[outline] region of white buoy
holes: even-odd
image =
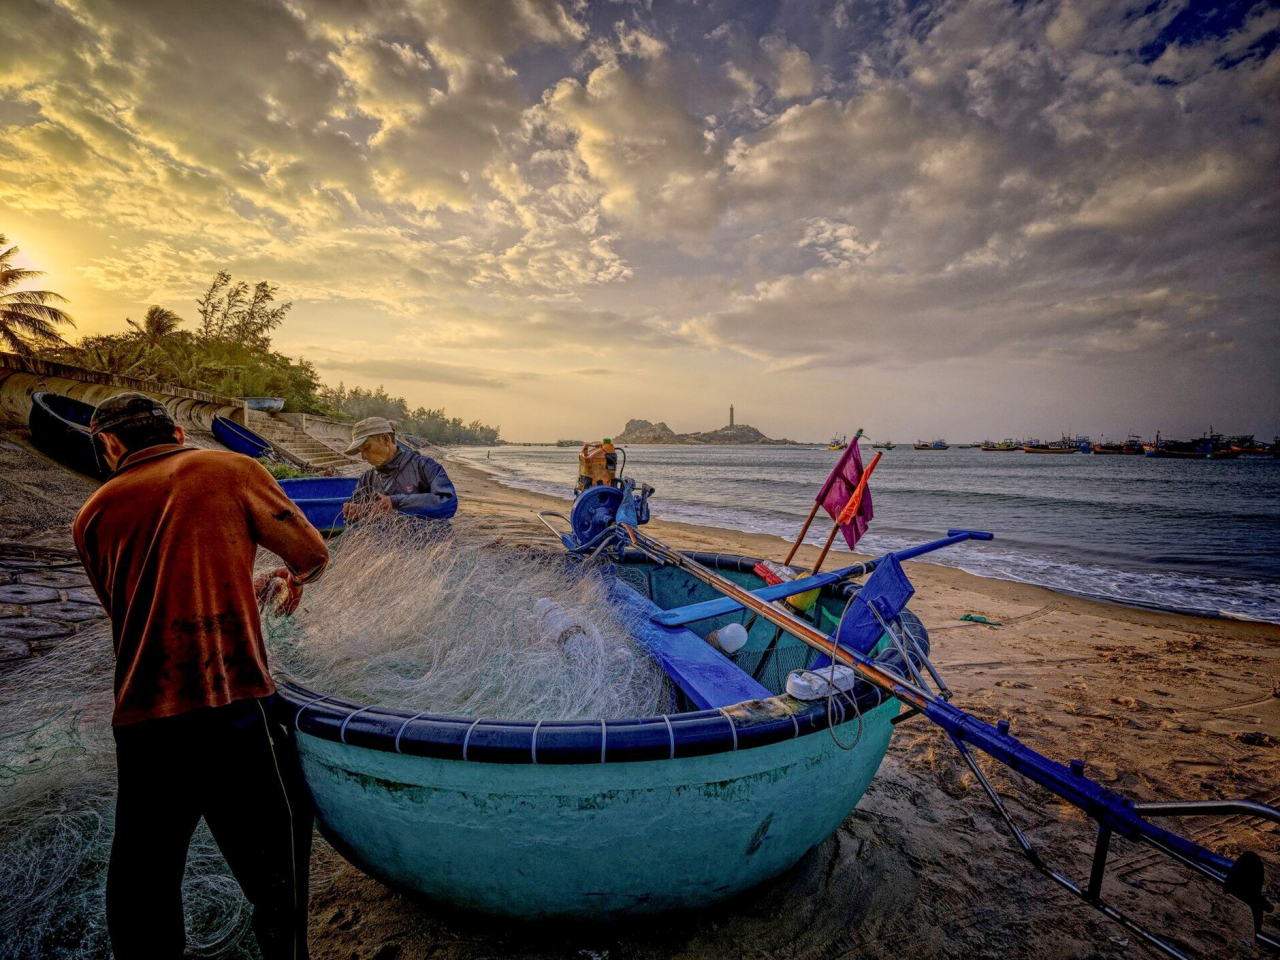
[[[706,639],[708,643],[727,654],[733,654],[740,650],[746,644],[748,637],[748,632],[742,624],[733,622],[708,635]]]

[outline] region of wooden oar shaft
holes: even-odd
[[[649,549],[669,563],[676,566],[734,600],[743,607],[781,628],[807,645],[852,668],[869,682],[909,705],[923,709],[933,699],[916,686],[882,669],[872,661],[852,654],[811,624],[783,609],[757,597],[748,590],[647,535],[636,533],[637,538]]]

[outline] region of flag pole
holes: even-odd
[[[817,497],[813,506],[787,556],[783,562],[784,566],[790,564],[802,543],[807,532],[816,516],[831,481],[831,478],[843,463],[844,457],[848,455],[846,451],[840,459]],[[850,442],[856,446],[858,440],[863,434],[863,429],[859,428]]]
[[[820,569],[832,545],[837,534],[843,526],[853,521],[864,497],[870,475],[883,454],[877,453],[862,473],[858,483],[849,500],[841,511],[810,574],[816,574]]]

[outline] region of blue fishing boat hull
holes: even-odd
[[[759,621],[738,657],[739,689],[759,689],[760,698],[698,709],[680,687],[674,691],[671,714],[618,720],[515,722],[429,715],[349,703],[280,681],[279,716],[291,728],[323,833],[350,862],[387,884],[466,911],[521,919],[594,921],[702,907],[743,892],[785,871],[834,832],[863,796],[887,750],[899,704],[866,684],[855,689],[856,710],[842,701],[806,703],[778,694],[789,670],[813,661],[813,651],[788,636],[772,647],[773,626]],[[710,598],[709,589],[676,570],[631,562],[613,587],[655,610]],[[760,587],[750,558],[704,555],[699,558],[746,587]],[[660,629],[678,655],[694,647],[694,658],[724,657],[686,629]],[[849,587],[826,588],[818,623],[829,629],[838,621]],[[745,619],[742,611],[702,623],[702,631]],[[874,652],[892,664],[897,655],[882,641]],[[917,619],[911,629],[927,643]]]
[[[299,507],[308,521],[322,533],[335,534],[345,526],[341,507],[352,498],[357,482],[356,478],[325,478],[288,479],[278,481],[287,494]]]
[[[88,428],[95,406],[52,392],[41,391],[33,394],[28,423],[33,443],[39,450],[65,466],[98,480],[104,480],[109,472],[97,456]]]
[[[676,760],[590,765],[513,765],[432,759],[351,747],[299,733],[296,741],[324,834],[347,859],[381,881],[469,911],[533,920],[564,919],[597,920],[705,906],[746,890],[782,873],[835,831],[866,791],[888,747],[896,705],[890,702],[865,715],[862,740],[856,750],[843,751],[825,730],[765,747]]]
[[[270,449],[269,443],[256,434],[225,417],[219,416],[214,418],[211,429],[216,439],[230,450],[256,459],[266,454]]]

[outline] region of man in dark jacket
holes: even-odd
[[[190,839],[202,816],[253,908],[253,928],[265,960],[305,960],[307,883],[312,814],[291,753],[268,709],[275,688],[267,664],[253,570],[259,546],[273,551],[286,565],[275,573],[296,603],[303,584],[319,577],[329,558],[323,540],[265,469],[249,456],[184,447],[184,434],[162,404],[139,393],[125,393],[102,402],[91,418],[90,431],[112,475],[79,510],[73,526],[74,541],[94,589],[111,621],[115,659],[113,727],[116,741],[118,790],[115,827],[106,887],[107,927],[116,960],[178,960],[184,955],[183,875]]]
[[[394,427],[386,418],[370,417],[358,422],[353,429],[351,443],[346,452],[349,456],[358,453],[372,468],[360,477],[351,501],[344,505],[344,518],[350,522],[373,515],[395,511],[428,519],[450,519],[457,511],[457,494],[445,470],[437,461],[399,446],[395,438]]]

